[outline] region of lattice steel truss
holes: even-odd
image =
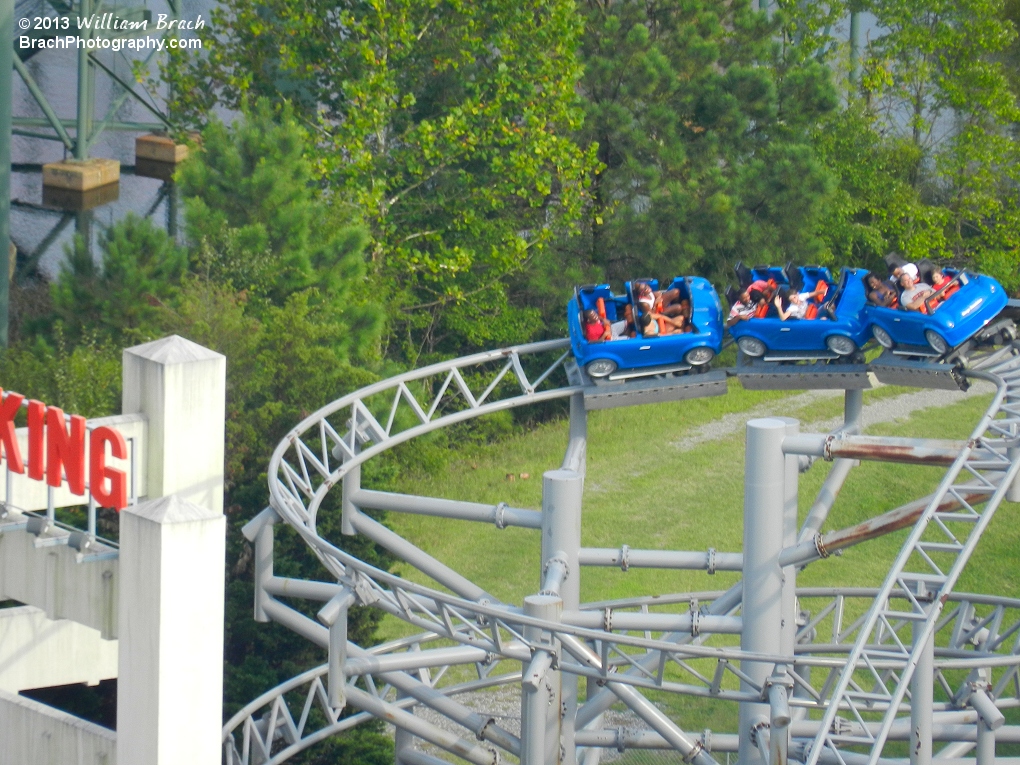
[[[953,594],[953,586],[1001,500],[1009,495],[1020,464],[1020,359],[1010,347],[984,358],[971,374],[997,386],[993,401],[968,441],[949,462],[928,441],[916,447],[911,459],[940,458],[948,470],[934,495],[873,519],[874,528],[810,535],[783,551],[782,565],[803,565],[832,551],[910,523],[913,529],[880,589],[799,589],[795,654],[749,653],[714,635],[739,634],[743,628],[740,583],[729,590],[587,604],[572,603],[566,584],[579,552],[546,554],[542,603],[562,597],[562,610],[542,611],[537,601],[507,605],[360,512],[360,507],[380,507],[533,528],[549,532],[547,512],[363,491],[357,469],[367,459],[426,432],[493,411],[562,398],[572,398],[571,440],[561,477],[583,473],[585,436],[579,386],[566,384],[567,341],[550,341],[467,357],[392,378],[340,399],[307,418],[278,446],[270,466],[271,505],[245,531],[257,548],[256,616],[284,624],[330,651],[330,662],[274,689],[245,707],[223,728],[226,763],[276,763],[373,715],[468,762],[497,763],[502,752],[529,763],[541,761],[523,704],[520,734],[454,699],[461,692],[510,683],[541,690],[547,677],[588,678],[589,696],[579,705],[563,690],[565,762],[597,763],[599,748],[637,746],[678,750],[687,762],[715,763],[712,752],[737,751],[739,738],[750,736],[766,757],[770,734],[767,720],[752,731],[686,733],[642,695],[651,689],[748,705],[771,699],[771,684],[745,669],[753,664],[770,666],[789,677],[789,759],[849,765],[878,762],[886,742],[909,738],[911,679],[920,660],[940,692],[930,705],[935,741],[979,740],[982,712],[1020,705],[1020,601],[1001,596]],[[360,561],[317,534],[315,521],[326,495],[342,483],[345,533],[361,533],[395,551],[446,589],[416,584]],[[281,519],[298,531],[330,572],[332,582],[303,582],[272,575],[272,525]],[[416,637],[366,651],[346,640],[346,609],[355,604],[376,607],[424,631]],[[623,546],[613,564],[687,568],[740,567],[740,554],[629,551]],[[601,714],[620,700],[649,726],[645,732],[602,731]],[[398,760],[406,764],[440,762],[426,753],[403,746],[398,735]],[[454,724],[454,733],[410,713],[414,707],[430,708]],[[317,622],[280,600],[284,598],[323,603]],[[996,731],[1000,740],[1020,739],[1020,728]],[[457,684],[445,684],[449,668],[458,666]],[[593,561],[607,551],[589,549],[582,558]],[[346,703],[362,712],[342,717]],[[464,668],[471,668],[475,679],[464,681]]]

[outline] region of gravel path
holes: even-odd
[[[729,413],[671,444],[680,451],[689,451],[701,444],[730,436],[743,428],[748,419],[794,413],[818,401],[843,396],[842,390],[809,391],[757,406],[741,412]],[[987,383],[977,383],[967,391],[923,390],[903,394],[866,405],[862,410],[863,430],[874,424],[906,419],[915,411],[951,405],[972,396],[990,392],[994,389]],[[463,694],[457,697],[458,701],[476,711],[495,718],[497,724],[516,735],[520,734],[520,689],[516,686],[504,686],[492,690]],[[604,717],[604,728],[644,729],[646,725],[629,710],[610,710]],[[419,706],[415,713],[423,719],[473,741],[472,735],[426,707]],[[828,432],[843,424],[841,416],[802,424],[803,432]],[[612,762],[622,755],[614,750],[603,750],[602,762]],[[429,745],[421,745],[422,750],[442,758],[443,751]]]
[[[671,444],[681,452],[689,451],[703,443],[724,438],[741,430],[749,419],[794,413],[820,400],[838,398],[844,395],[842,390],[820,390],[806,392],[779,400],[766,403],[741,412],[729,413],[719,419],[702,426],[689,435]],[[978,382],[966,392],[941,390],[922,390],[880,400],[862,407],[863,429],[878,423],[906,419],[914,412],[930,408],[951,405],[972,396],[991,392],[993,388],[990,383]],[[843,423],[842,415],[824,420],[802,424],[802,430],[806,432],[831,431]]]

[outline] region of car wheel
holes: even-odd
[[[925,330],[925,337],[931,348],[941,355],[949,352],[950,346],[940,334],[934,330],[930,329]]]
[[[849,337],[841,335],[830,335],[826,340],[826,345],[829,350],[842,357],[851,356],[857,351],[857,346]]]
[[[684,357],[685,362],[693,366],[701,366],[709,364],[715,356],[715,352],[712,348],[705,346],[699,346],[688,351]]]
[[[872,325],[872,334],[879,345],[888,350],[894,348],[894,341],[885,329],[878,325]]]
[[[766,353],[767,349],[764,343],[758,339],[753,337],[746,336],[738,339],[737,344],[741,352],[750,357],[755,358],[761,357]]]
[[[588,375],[593,378],[602,378],[607,377],[617,370],[617,365],[614,361],[607,359],[597,359],[588,363],[585,368]]]

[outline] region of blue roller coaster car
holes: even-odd
[[[802,292],[814,292],[820,280],[826,283],[826,291],[822,301],[809,308],[812,318],[781,320],[772,309],[767,316],[739,322],[729,329],[740,349],[747,357],[771,360],[807,360],[853,358],[871,337],[869,321],[864,311],[867,300],[864,282],[867,270],[843,268],[837,286],[826,268],[802,267],[791,273],[796,281],[791,286],[786,269],[756,267],[751,273],[756,278],[772,278],[778,285]]]
[[[868,305],[865,312],[871,334],[881,346],[902,355],[945,356],[960,348],[972,340],[978,341],[991,340],[997,332],[1011,332],[1009,319],[995,320],[1007,303],[1008,297],[1004,288],[991,276],[959,271],[947,283],[924,301],[924,311],[908,311]]]
[[[607,284],[579,287],[568,304],[567,315],[572,349],[578,365],[594,380],[619,380],[642,376],[689,371],[696,368],[706,368],[721,349],[723,331],[721,303],[714,287],[703,277],[687,276],[674,278],[667,289],[678,289],[682,300],[690,300],[692,332],[647,338],[639,336],[592,342],[585,339],[581,321],[582,312],[590,309],[602,313],[609,322],[622,321],[626,305],[635,305],[632,283],[626,282],[624,295],[614,295]],[[657,279],[641,279],[655,290],[659,289]]]

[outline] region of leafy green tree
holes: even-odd
[[[507,323],[525,331],[518,341],[540,329],[531,314],[518,311],[505,300],[505,284],[526,268],[532,253],[578,220],[591,153],[582,152],[570,138],[581,117],[574,91],[580,71],[575,52],[580,23],[570,0],[388,1],[353,3],[228,0],[210,27],[209,56],[192,64],[177,60],[166,73],[182,95],[174,107],[200,117],[212,93],[229,106],[238,106],[246,96],[287,98],[316,138],[315,171],[336,198],[359,209],[370,228],[374,291],[393,308],[387,344],[414,359],[421,353],[492,342]]]
[[[740,258],[753,262],[820,259],[824,248],[815,234],[815,225],[831,186],[829,174],[812,152],[808,132],[818,119],[836,108],[836,96],[826,68],[813,61],[786,60],[773,38],[778,26],[744,0],[672,0],[651,4],[627,0],[589,0],[584,5],[586,28],[582,52],[585,68],[582,84],[586,110],[583,143],[597,148],[600,165],[592,181],[589,261],[615,279],[646,272],[660,276],[686,272],[714,273],[723,263]]]
[[[17,391],[59,407],[66,411],[89,417],[100,417],[118,413],[120,409],[121,387],[121,356],[119,348],[108,341],[99,339],[97,331],[93,328],[84,332],[78,344],[70,345],[65,337],[62,324],[56,324],[52,345],[42,336],[24,339],[0,353],[0,376],[5,390]]]
[[[308,292],[294,293],[284,306],[271,306],[257,318],[247,312],[247,296],[229,285],[194,276],[185,279],[174,305],[163,312],[163,331],[177,333],[228,356],[225,512],[228,518],[225,677],[226,713],[230,714],[267,689],[324,660],[321,650],[281,626],[256,624],[251,617],[254,575],[251,549],[239,531],[266,503],[266,467],[277,442],[319,402],[323,404],[376,380],[375,374],[350,365],[337,338],[345,329],[339,321],[330,320],[328,306]],[[315,558],[297,536],[283,528],[277,534],[275,568],[280,575],[316,579],[325,575]],[[338,506],[325,505],[319,517],[319,532],[365,560],[386,568],[391,560],[363,537],[340,537]],[[353,641],[369,644],[380,615],[373,609],[353,609],[349,630]]]
[[[307,133],[294,119],[292,108],[286,104],[276,113],[265,98],[251,108],[244,104],[243,116],[229,128],[215,119],[205,128],[199,158],[182,166],[179,178],[185,199],[187,230],[193,249],[191,268],[217,282],[227,283],[249,294],[249,312],[269,306],[281,306],[301,290],[316,301],[328,304],[334,321],[344,325],[335,337],[335,344],[363,358],[377,353],[382,316],[378,301],[369,300],[364,253],[368,233],[347,210],[325,203],[313,180],[312,165],[307,158]]]
[[[878,128],[888,133],[905,135],[921,154],[912,181],[924,204],[940,209],[944,222],[941,241],[932,241],[927,255],[971,263],[997,276],[1013,290],[1020,284],[1017,274],[1020,216],[1020,151],[1013,128],[1020,114],[1003,59],[1016,39],[1016,28],[1005,18],[1002,0],[937,0],[920,5],[903,0],[873,0],[867,6],[887,33],[876,37],[868,46],[863,86],[878,120]]]
[[[162,230],[157,228],[147,219],[131,213],[99,234],[99,248],[102,254],[101,265],[96,264],[83,238],[77,237],[52,288],[52,299],[56,318],[62,320],[67,328],[90,328],[117,342],[128,344],[148,338],[160,305],[171,299],[187,266],[187,253]]]
[[[913,182],[919,165],[923,160],[923,152],[905,137],[884,136],[876,129],[875,116],[857,99],[841,111],[826,118],[815,129],[814,144],[818,155],[838,180],[837,186],[826,207],[819,231],[837,263],[863,265],[885,271],[883,257],[892,250],[899,251],[908,259],[917,260],[945,248],[945,228],[948,216],[945,208],[924,203]]]

